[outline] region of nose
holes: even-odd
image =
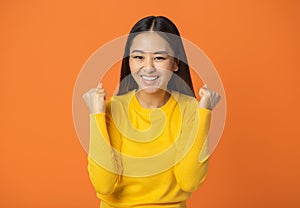
[[[146,56],[148,57],[145,57],[144,65],[143,66],[143,70],[148,73],[153,73],[155,70],[154,64],[153,60],[151,56]]]

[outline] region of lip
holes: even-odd
[[[150,81],[154,81],[158,79],[160,77],[156,75],[157,76],[150,76],[144,75],[140,75],[140,76],[143,80]]]
[[[157,75],[155,76],[140,75],[140,77],[144,84],[145,83],[147,85],[151,85],[155,84],[157,80],[158,80],[160,76]]]

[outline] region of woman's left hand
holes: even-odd
[[[205,84],[201,89],[200,87],[199,94],[201,97],[199,104],[199,108],[205,108],[211,110],[214,108],[219,101],[220,99],[220,95],[217,93],[208,89],[207,86],[207,84]]]

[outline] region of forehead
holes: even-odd
[[[130,48],[130,52],[132,52],[134,50],[141,50],[145,52],[165,51],[172,53],[172,50],[169,44],[165,39],[155,32],[143,32],[135,37],[132,42],[132,44]]]

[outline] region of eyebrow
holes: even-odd
[[[153,53],[155,54],[170,54],[166,51],[157,51],[155,52]],[[130,53],[143,53],[144,55],[145,52],[141,50],[134,50]]]

